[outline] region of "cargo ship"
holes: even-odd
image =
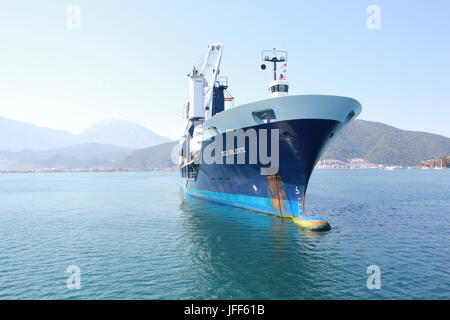
[[[262,51],[262,70],[266,70],[267,65],[271,68],[272,78],[269,87],[270,96],[264,99],[245,104],[234,106],[234,98],[228,91],[228,79],[220,75],[220,68],[223,46],[219,43],[209,45],[202,62],[188,75],[189,85],[189,97],[184,109],[185,130],[179,142],[179,161],[182,191],[185,195],[236,207],[287,217],[300,225],[313,230],[329,229],[329,223],[324,219],[313,216],[305,216],[305,196],[309,180],[315,166],[328,145],[343,127],[359,115],[362,108],[358,101],[348,97],[324,95],[289,95],[289,83],[287,79],[287,52],[274,49]]]

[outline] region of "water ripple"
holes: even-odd
[[[448,299],[450,291],[449,247],[450,241],[450,170],[423,172],[415,170],[398,170],[391,172],[369,171],[322,171],[314,173],[307,196],[307,213],[327,217],[333,227],[328,233],[313,233],[302,230],[285,220],[272,216],[192,199],[182,200],[177,187],[178,179],[175,173],[105,173],[0,175],[0,235],[0,299],[347,299]],[[367,290],[367,266],[377,264],[382,270],[382,290]],[[81,270],[81,290],[66,289],[68,265],[78,265]]]

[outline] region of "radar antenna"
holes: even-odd
[[[262,53],[262,60],[268,62],[273,62],[274,81],[275,80],[277,80],[277,63],[280,62],[287,62],[287,51],[278,51],[274,48],[273,50],[263,50]],[[262,71],[266,69],[266,65],[262,63],[261,67]]]

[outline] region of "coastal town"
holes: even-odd
[[[374,164],[364,159],[358,158],[354,158],[347,161],[343,161],[335,159],[324,159],[319,161],[314,169],[326,169],[330,170],[343,169],[382,169],[384,165]]]
[[[343,161],[335,159],[323,159],[319,161],[316,165],[315,169],[322,170],[355,169],[380,169],[384,170],[405,169],[443,169],[449,167],[450,161],[450,156],[434,159],[424,161],[417,165],[413,166],[405,166],[401,164],[397,165],[376,164],[372,163],[365,159],[359,158],[353,158],[346,161]]]
[[[345,161],[334,159],[323,159],[318,162],[315,167],[315,170],[351,170],[374,169],[384,170],[405,169],[444,169],[450,167],[450,156],[447,157],[432,159],[424,161],[419,164],[414,166],[394,165],[378,164],[372,163],[365,159],[359,158],[353,158]],[[177,166],[163,167],[158,167],[145,169],[141,168],[113,168],[109,167],[89,168],[66,168],[62,167],[46,168],[12,169],[2,168],[0,165],[0,173],[40,173],[63,172],[112,172],[147,171],[175,171],[179,168]]]

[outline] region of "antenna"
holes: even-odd
[[[263,50],[262,53],[262,60],[268,62],[272,62],[273,64],[274,80],[278,79],[277,78],[277,63],[280,62],[287,62],[287,51],[279,51],[275,48],[272,50]],[[266,69],[266,65],[262,64],[260,69],[265,70]]]

